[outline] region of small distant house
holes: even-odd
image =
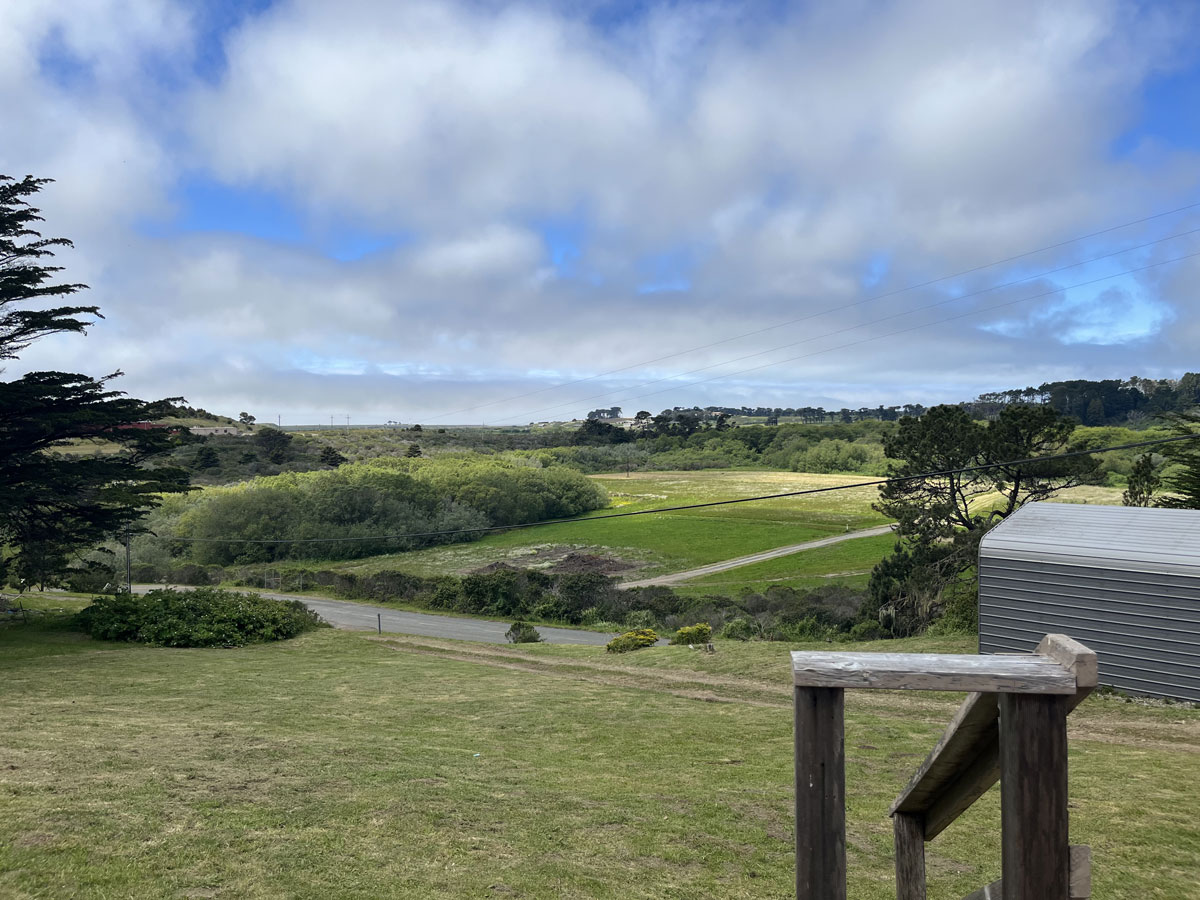
[[[1031,652],[1046,633],[1064,633],[1097,651],[1101,683],[1133,693],[1200,702],[1200,511],[1044,503],[1027,504],[987,533],[981,541],[979,556],[979,649],[981,653]]]
[[[214,435],[227,435],[240,436],[244,433],[235,425],[221,425],[219,426],[210,426],[190,427],[189,430],[193,435],[205,436]]]

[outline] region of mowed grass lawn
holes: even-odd
[[[792,744],[787,645],[719,643],[713,656],[665,646],[614,659],[589,648],[483,645],[322,631],[289,642],[236,650],[177,650],[97,643],[65,629],[0,627],[0,895],[6,898],[513,897],[538,898],[784,898],[792,895]],[[1200,896],[1200,712],[1179,708],[1146,708],[1093,697],[1072,716],[1072,840],[1094,848],[1097,898],[1173,899]],[[868,900],[894,897],[888,805],[940,733],[959,699],[948,695],[848,692],[847,711],[850,897]],[[930,898],[956,898],[998,876],[998,802],[995,790],[929,847]],[[874,645],[874,649],[968,649],[968,640],[943,638]]]
[[[491,535],[475,542],[329,564],[336,570],[363,572],[398,569],[424,575],[465,573],[497,561],[519,564],[536,563],[539,556],[564,548],[619,557],[637,565],[639,577],[671,572],[782,546],[885,523],[887,519],[870,508],[878,496],[875,487],[687,511],[588,522],[579,521]],[[699,503],[854,483],[865,480],[862,476],[738,470],[711,470],[695,472],[661,472],[595,476],[610,494],[612,506],[593,515]]]

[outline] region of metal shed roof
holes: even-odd
[[[1040,502],[1026,505],[988,532],[981,541],[980,558],[1069,562],[1076,565],[1200,576],[1200,510],[1080,505]]]

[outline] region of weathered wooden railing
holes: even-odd
[[[1090,851],[1068,845],[1066,716],[1097,684],[1096,654],[1064,635],[1047,635],[1032,655],[955,655],[794,652],[796,815],[796,889],[798,900],[846,900],[844,737],[844,689],[969,691],[945,733],[892,806],[898,900],[924,900],[926,893],[924,847],[998,780],[1001,784],[1002,879],[971,894],[966,900],[1073,900],[1090,897]]]

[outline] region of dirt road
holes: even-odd
[[[667,586],[703,576],[721,572],[743,566],[837,543],[848,540],[886,534],[892,530],[891,524],[871,528],[760,552],[680,572],[634,581],[625,582],[620,585],[622,589],[663,585]]]

